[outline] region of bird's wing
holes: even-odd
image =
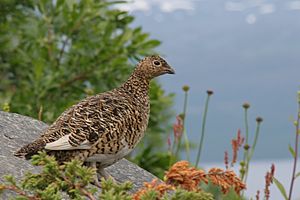
[[[45,147],[46,150],[65,150],[86,149],[90,149],[96,141],[98,141],[104,134],[106,132],[112,131],[111,127],[112,123],[120,128],[119,123],[123,123],[120,121],[124,121],[126,117],[123,115],[119,115],[119,112],[115,112],[123,109],[119,107],[123,104],[121,100],[113,96],[104,96],[96,97],[94,96],[83,101],[73,107],[71,111],[66,112],[65,116],[58,120],[56,123],[61,136],[57,139],[53,140],[49,140]],[[57,128],[54,127],[53,131],[54,129],[57,133]],[[114,137],[119,139],[123,136]]]
[[[68,134],[53,142],[47,143],[45,147],[46,150],[67,150],[84,149],[90,149],[92,145],[88,140],[85,140],[78,145],[74,146],[70,144],[70,136],[73,134]]]

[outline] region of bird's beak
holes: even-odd
[[[174,69],[170,67],[168,70],[168,74],[175,74],[175,70]]]
[[[165,73],[170,74],[175,74],[175,70],[171,67],[168,65],[165,69]]]

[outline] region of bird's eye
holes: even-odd
[[[152,63],[155,63],[153,64],[157,66],[161,65],[161,62],[156,60]]]

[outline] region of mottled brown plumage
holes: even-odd
[[[132,74],[126,82],[118,88],[93,96],[87,98],[63,112],[58,118],[41,136],[31,143],[18,150],[15,154],[16,156],[29,158],[41,150],[46,150],[49,155],[53,155],[61,163],[76,158],[89,163],[93,166],[98,165],[100,172],[106,167],[111,165],[131,152],[144,135],[145,131],[147,127],[150,110],[149,94],[149,84],[150,80],[156,77],[168,73],[173,75],[174,71],[160,56],[149,56],[140,61]]]

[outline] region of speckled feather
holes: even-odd
[[[118,88],[112,90],[104,93],[89,97],[74,105],[61,114],[58,118],[41,136],[31,143],[19,149],[15,154],[16,156],[29,158],[41,150],[46,150],[49,155],[53,155],[61,163],[76,158],[85,161],[95,161],[103,167],[107,167],[125,156],[134,148],[144,135],[148,122],[150,110],[149,94],[149,83],[152,78],[168,73],[173,75],[174,71],[160,56],[149,56],[140,61],[132,74],[126,82]]]

